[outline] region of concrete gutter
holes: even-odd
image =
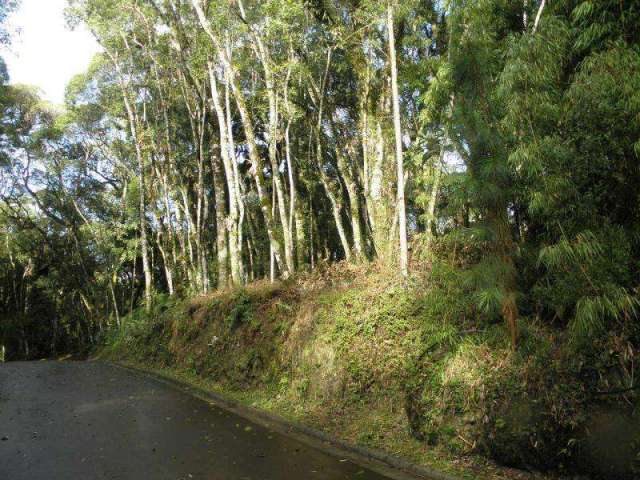
[[[460,478],[417,464],[379,450],[353,445],[333,437],[322,431],[288,420],[269,412],[244,405],[236,401],[206,390],[175,379],[165,374],[153,372],[136,367],[112,362],[105,362],[110,365],[153,379],[219,407],[279,433],[284,434],[310,446],[338,457],[345,458],[353,462],[396,480],[414,480],[418,479],[435,480],[461,480]]]

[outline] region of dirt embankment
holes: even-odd
[[[409,288],[393,282],[391,274],[372,265],[367,271],[342,265],[324,273],[277,284],[259,283],[186,301],[159,300],[150,318],[140,311],[125,319],[124,328],[109,336],[103,355],[157,369],[167,369],[243,402],[323,430],[355,444],[381,449],[450,472],[478,478],[535,478],[587,472],[595,478],[635,478],[640,443],[632,414],[636,400],[632,395],[592,395],[602,379],[585,375],[590,367],[575,362],[561,335],[529,319],[521,320],[522,344],[513,352],[500,323],[479,318],[461,285],[431,286],[427,289],[419,282]],[[618,440],[616,449],[607,448],[611,434]],[[546,475],[527,473],[523,470],[547,471]]]

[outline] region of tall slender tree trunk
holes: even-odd
[[[276,263],[275,252],[272,245],[270,245],[270,256],[269,260],[270,268],[270,283],[274,283],[276,279],[276,267],[277,269]],[[272,189],[272,210],[273,208],[272,214],[275,215],[276,191],[275,186]]]
[[[297,204],[294,212],[295,222],[296,248],[296,254],[298,266],[299,268],[303,268],[303,266],[308,266],[308,261],[306,257],[306,246],[307,242],[306,237],[306,228],[303,211],[300,204]]]
[[[372,231],[372,235],[374,247],[378,256],[383,257],[387,252],[387,244],[389,240],[388,232],[389,224],[388,211],[389,207],[384,202],[383,196],[384,164],[386,151],[384,138],[381,121],[377,119],[375,131],[371,134],[376,143],[371,147],[372,155],[368,161],[369,174],[365,179],[368,183],[367,195],[366,196],[368,216]]]
[[[139,195],[139,216],[140,244],[145,282],[145,307],[147,311],[150,311],[152,304],[152,276],[149,255],[149,251],[147,233],[146,202],[145,198],[146,186],[145,163],[140,139],[136,124],[136,116],[125,92],[123,92],[124,101],[129,119],[131,134],[134,140],[138,169]]]
[[[333,217],[344,252],[346,261],[351,261],[352,253],[342,220],[342,202],[340,201],[341,193],[337,188],[335,192],[331,187],[331,182],[326,173],[324,164],[322,142],[322,130],[324,115],[324,96],[328,81],[330,67],[332,60],[333,51],[331,48],[327,53],[327,58],[324,71],[319,90],[315,96],[313,91],[310,87],[309,92],[311,98],[317,97],[316,102],[318,109],[317,120],[314,128],[316,145],[316,158],[319,176],[327,196],[331,204]],[[339,184],[338,188],[342,188]]]
[[[214,181],[214,196],[215,200],[217,263],[217,285],[220,289],[228,286],[228,270],[229,248],[227,237],[226,219],[225,210],[225,186],[223,178],[223,170],[220,164],[220,158],[212,157],[212,162]]]
[[[134,142],[136,157],[138,168],[139,192],[139,216],[140,244],[145,282],[145,307],[147,311],[150,311],[152,304],[152,294],[153,282],[152,271],[150,263],[147,233],[146,208],[146,184],[145,165],[141,133],[138,128],[139,119],[130,99],[130,94],[129,89],[119,63],[117,59],[107,47],[105,51],[111,60],[115,68],[118,75],[118,80],[126,111],[131,135]],[[123,34],[123,39],[128,51],[129,45]]]
[[[279,241],[273,218],[271,200],[265,189],[264,172],[264,166],[259,154],[256,142],[256,137],[252,118],[246,103],[245,95],[239,84],[234,67],[229,56],[229,52],[224,48],[221,41],[213,31],[205,15],[199,0],[191,0],[201,26],[209,36],[217,52],[221,64],[225,70],[237,106],[245,133],[251,165],[251,173],[254,178],[258,198],[265,223],[270,244],[273,249],[275,259],[279,266],[283,277],[288,277],[291,273],[284,261],[284,254],[282,245]]]
[[[184,243],[186,244],[188,256],[188,270],[190,283],[200,288],[199,282],[200,278],[199,273],[199,267],[196,255],[196,250],[194,250],[194,243],[193,239],[195,235],[195,230],[193,217],[189,206],[190,204],[186,188],[183,186],[180,190],[182,201],[183,216],[186,223],[186,228],[184,231]]]
[[[283,233],[285,261],[288,269],[291,273],[295,270],[295,266],[293,252],[293,245],[286,205],[286,198],[282,181],[277,155],[278,125],[277,99],[275,91],[275,86],[270,68],[268,64],[268,58],[262,61],[265,72],[267,92],[269,107],[269,135],[268,148],[274,189],[276,193],[273,203],[277,205],[280,222]],[[260,58],[264,58],[261,54]]]
[[[546,0],[542,0],[536,15],[533,27],[533,34],[537,31],[542,14],[544,10],[546,4]]]
[[[333,217],[344,252],[346,260],[350,262],[352,259],[352,253],[346,232],[342,220],[342,205],[333,191],[330,184],[330,180],[328,179],[326,174],[323,170],[322,164],[320,163],[320,172],[319,175],[323,186],[331,205]],[[318,156],[319,158],[318,162],[322,161],[321,154],[321,148],[319,148]],[[317,142],[321,142],[319,138]]]
[[[288,270],[292,273],[295,269],[293,250],[293,237],[290,230],[289,217],[287,213],[285,192],[282,182],[277,156],[278,124],[277,97],[275,91],[275,86],[270,68],[268,64],[268,59],[264,59],[263,62],[265,73],[267,80],[267,92],[269,100],[269,156],[276,194],[276,198],[281,225],[283,233],[285,260]]]
[[[147,229],[146,209],[145,194],[146,186],[144,170],[144,162],[140,161],[139,165],[140,173],[140,177],[139,181],[140,185],[140,197],[139,201],[140,217],[140,238],[142,258],[145,281],[145,298],[147,311],[151,308],[152,300],[152,275],[150,263],[148,242]]]
[[[295,251],[297,267],[301,268],[305,265],[304,244],[305,240],[304,221],[299,207],[296,174],[294,170],[294,162],[292,157],[291,148],[290,131],[293,118],[289,96],[289,85],[291,74],[291,63],[287,71],[287,77],[285,82],[284,99],[287,116],[287,123],[284,134],[285,148],[285,155],[289,186],[289,211],[288,228],[289,241]],[[293,238],[295,230],[295,249]],[[292,62],[292,55],[290,55],[290,62]]]
[[[278,100],[274,75],[270,63],[270,55],[260,36],[254,29],[250,27],[254,51],[263,67],[268,104],[268,149],[274,189],[276,193],[272,200],[277,207],[283,234],[285,261],[289,272],[294,272],[295,266],[293,251],[293,237],[290,230],[290,225],[286,207],[286,199],[277,156],[277,148],[279,133],[279,123]],[[242,0],[237,0],[242,17],[246,20]],[[271,212],[275,219],[275,209]]]
[[[244,197],[244,191],[236,158],[235,145],[233,133],[233,125],[232,121],[230,83],[227,75],[225,79],[225,107],[227,130],[227,138],[229,154],[229,158],[233,171],[239,218],[238,219],[238,249],[240,260],[239,266],[241,279],[244,281],[245,275],[242,259],[242,255],[244,231],[245,214]]]
[[[394,4],[389,0],[387,12],[387,26],[389,39],[390,69],[391,67],[392,87],[393,119],[394,126],[396,154],[397,174],[397,193],[398,215],[398,222],[400,241],[400,272],[404,277],[408,277],[408,251],[407,226],[405,196],[405,185],[403,157],[402,132],[400,114],[400,106],[398,80],[394,24]]]
[[[109,280],[109,286],[111,297],[113,304],[114,308],[114,312],[116,319],[116,324],[119,328],[121,325],[120,315],[119,310],[117,298],[115,292],[113,277],[115,277],[115,271]],[[54,328],[54,337],[57,330],[57,328]],[[58,326],[55,323],[54,326]],[[55,346],[55,342],[53,345]]]
[[[352,226],[353,240],[353,249],[357,260],[365,260],[365,251],[363,247],[363,234],[361,226],[361,217],[359,196],[358,192],[358,188],[352,179],[347,179],[346,184],[349,197],[351,222]]]
[[[220,141],[220,150],[226,181],[229,200],[229,220],[227,226],[229,237],[228,243],[229,247],[229,256],[231,271],[231,280],[234,285],[238,285],[242,284],[242,277],[241,238],[240,231],[241,227],[239,214],[241,201],[239,189],[237,187],[236,171],[231,162],[236,160],[230,157],[231,149],[229,145],[229,129],[227,125],[227,116],[223,108],[212,63],[210,61],[208,65],[212,96],[212,104],[218,121]]]
[[[430,195],[427,210],[427,223],[426,227],[427,231],[427,248],[430,250],[434,238],[436,234],[436,207],[442,174],[442,166],[444,161],[445,147],[444,144],[440,153],[439,162],[434,168],[432,189]]]
[[[349,215],[351,223],[353,240],[353,250],[356,260],[360,261],[365,258],[365,252],[363,246],[363,234],[361,224],[360,191],[357,180],[357,175],[352,166],[352,159],[346,157],[337,144],[335,150],[338,165],[338,169],[346,188],[349,199]],[[333,133],[334,139],[336,136],[334,128]]]
[[[174,294],[174,286],[172,266],[172,262],[170,257],[167,253],[165,248],[163,245],[162,230],[163,229],[159,228],[156,235],[156,243],[160,252],[163,262],[165,273],[165,277],[167,284],[168,291],[171,296]],[[156,218],[157,223],[160,223],[157,218]]]

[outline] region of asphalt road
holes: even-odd
[[[161,480],[203,479],[214,480],[270,480],[283,479],[336,480],[341,479],[382,480],[386,477],[262,427],[155,380],[98,362],[17,362],[0,365],[0,479],[15,480]]]

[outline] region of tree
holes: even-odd
[[[397,189],[398,215],[400,242],[400,269],[401,273],[404,277],[408,277],[408,259],[407,226],[405,196],[405,182],[401,123],[400,118],[400,104],[398,86],[398,76],[394,27],[394,4],[390,1],[387,8],[387,27],[389,38],[389,45],[390,65],[392,81],[392,86],[393,118],[395,138],[395,156],[397,168]]]

